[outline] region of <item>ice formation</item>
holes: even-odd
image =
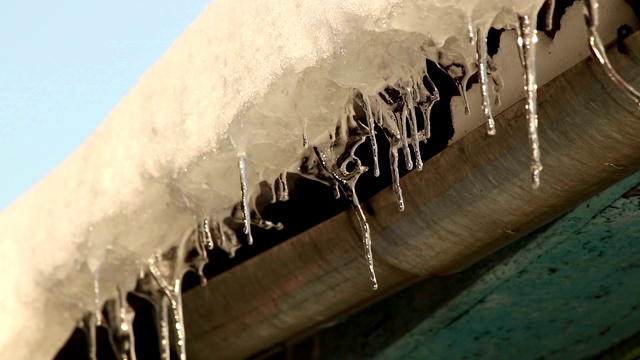
[[[85,311],[81,326],[88,332],[90,354],[95,357],[95,327],[101,324],[109,329],[114,350],[120,359],[135,359],[131,312],[122,293],[133,291],[154,303],[161,357],[168,360],[171,346],[181,359],[186,358],[181,302],[182,277],[186,271],[201,272],[209,250],[217,246],[233,256],[240,245],[235,233],[223,221],[227,216],[241,223],[251,245],[251,224],[268,229],[283,227],[261,218],[255,205],[259,182],[269,182],[274,202],[288,200],[286,172],[296,172],[332,186],[335,197],[345,196],[358,218],[372,288],[377,288],[370,231],[354,187],[360,175],[368,170],[353,153],[368,137],[374,155],[374,175],[380,175],[376,132],[382,132],[390,145],[389,164],[392,169],[392,185],[401,211],[405,206],[399,177],[400,151],[408,169],[424,167],[418,145],[430,139],[430,111],[440,94],[427,73],[425,58],[435,63],[457,83],[466,113],[475,111],[467,94],[467,81],[478,71],[482,113],[489,135],[497,132],[491,106],[499,103],[503,84],[494,59],[487,56],[486,38],[490,27],[516,29],[524,80],[533,187],[539,186],[542,167],[537,131],[536,74],[536,15],[543,5],[553,10],[554,0],[409,0],[293,1],[288,2],[215,0],[120,104],[90,139],[59,168],[0,216],[1,240],[5,247],[0,259],[6,270],[0,277],[9,294],[0,299],[0,350],[11,359],[50,358],[76,319]],[[598,3],[587,0],[585,6],[590,48],[607,73],[636,103],[640,97],[609,65],[598,32]],[[14,254],[35,254],[45,248],[49,251],[37,264],[23,264]],[[46,316],[47,328],[38,321]],[[38,221],[47,219],[44,228]]]

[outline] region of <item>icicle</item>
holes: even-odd
[[[457,82],[459,92],[462,97],[464,106],[465,115],[470,115],[470,108],[467,95],[466,86],[466,81],[462,82]]]
[[[184,327],[184,323],[182,311],[181,279],[173,279],[174,286],[170,286],[168,282],[164,278],[154,262],[152,261],[149,266],[149,271],[163,292],[167,301],[172,315],[173,335],[176,340],[177,346],[176,351],[180,360],[186,360],[186,353]]]
[[[212,250],[214,247],[213,239],[210,230],[209,218],[205,218],[204,219],[201,226],[202,232],[202,238],[206,249]]]
[[[372,112],[371,103],[369,97],[363,94],[363,100],[370,136],[369,134],[372,150],[373,155],[374,171],[374,176],[377,177],[380,175],[378,156],[378,150],[377,143],[375,135],[375,124],[374,117]]]
[[[94,315],[96,319],[96,326],[101,326],[102,324],[102,319],[100,305],[101,302],[100,297],[99,275],[99,271],[95,271],[94,276],[93,284],[94,292]]]
[[[360,223],[362,237],[370,278],[370,282],[372,289],[376,290],[378,286],[373,263],[371,244],[371,237],[369,225],[360,204],[355,191],[355,184],[360,174],[367,170],[365,169],[357,158],[351,159],[356,163],[356,168],[354,171],[343,178],[330,168],[326,162],[324,154],[316,147],[313,148],[322,167],[333,176],[353,208]]]
[[[396,196],[399,211],[404,211],[404,204],[402,190],[400,185],[399,164],[399,160],[398,151],[402,145],[402,142],[400,138],[400,132],[397,127],[397,123],[393,120],[395,118],[391,110],[386,109],[386,106],[381,98],[377,98],[378,105],[378,123],[383,128],[383,132],[388,141],[390,146],[389,150],[389,154],[392,179],[392,187]]]
[[[487,121],[487,133],[494,136],[496,132],[495,125],[491,109],[491,102],[489,98],[489,85],[487,71],[487,46],[485,33],[479,28],[477,30],[477,35],[476,44],[478,72],[481,87],[482,103],[482,108]]]
[[[85,333],[87,340],[87,346],[88,356],[90,360],[96,360],[96,327],[102,325],[102,316],[100,306],[99,270],[99,269],[91,267],[92,263],[89,263],[90,269],[94,270],[93,273],[93,292],[94,296],[93,303],[93,310],[86,313],[83,317],[79,325]]]
[[[284,172],[280,174],[276,180],[277,185],[276,189],[277,189],[278,200],[281,201],[287,201],[289,198],[289,193],[287,181],[286,179],[287,173],[285,170]]]
[[[372,288],[377,289],[377,282],[373,265],[370,230],[354,189],[358,179],[367,169],[354,154],[358,146],[364,142],[370,133],[369,129],[354,119],[355,112],[353,108],[356,97],[352,96],[347,102],[343,113],[336,126],[335,136],[325,147],[330,155],[326,157],[317,145],[313,147],[313,153],[304,153],[299,169],[300,174],[337,188],[342,191],[356,213],[360,224],[363,244]]]
[[[524,71],[526,107],[527,112],[529,141],[531,145],[531,174],[532,186],[534,189],[539,187],[540,183],[540,173],[542,169],[542,165],[540,159],[540,154],[539,141],[537,129],[538,125],[537,104],[537,91],[535,61],[535,44],[538,40],[535,28],[535,19],[528,15],[518,15],[518,44],[520,51],[520,55]]]
[[[553,18],[555,7],[555,0],[546,0],[545,4],[546,8],[545,24],[545,28],[547,31],[551,31],[553,27]]]
[[[180,360],[186,360],[185,345],[185,333],[182,310],[181,288],[183,275],[191,269],[203,278],[202,270],[208,259],[201,237],[201,231],[191,231],[185,235],[179,245],[172,247],[162,254],[157,253],[155,257],[149,260],[147,270],[139,280],[134,293],[149,299],[156,309],[156,325],[160,342],[160,351],[163,359],[169,359],[169,337],[168,332],[172,333],[175,340],[175,350]],[[171,313],[170,322],[168,313],[170,309]]]
[[[423,75],[430,87],[434,90],[433,94],[429,93],[428,89],[425,88],[424,84],[422,79],[419,80],[420,89],[425,93],[421,95],[421,104],[419,105],[424,116],[424,143],[431,137],[430,118],[431,109],[435,103],[440,100],[439,92],[434,82],[430,78],[428,74],[426,66],[425,66]],[[422,99],[423,95],[425,99]]]
[[[405,159],[405,162],[407,170],[413,170],[413,163],[410,151],[408,145],[407,122],[408,113],[407,112],[406,106],[404,106],[402,112],[398,117],[396,114],[396,119],[397,119],[401,137],[402,147]]]
[[[487,64],[487,68],[488,72],[491,76],[493,84],[493,90],[495,99],[494,104],[499,107],[501,104],[500,92],[504,86],[504,82],[502,77],[497,66],[494,61],[491,57],[486,57]]]
[[[160,360],[170,360],[170,351],[169,328],[169,301],[166,297],[162,296],[158,304],[154,306],[155,308],[155,319],[160,349]]]
[[[414,96],[414,92],[411,87],[407,87],[406,90],[407,92],[404,97],[405,107],[408,111],[412,146],[414,151],[415,159],[415,166],[418,171],[421,171],[423,168],[423,162],[421,156],[419,144],[420,140],[420,136],[418,132],[417,119],[415,111]]]
[[[253,244],[253,240],[251,235],[250,220],[250,216],[248,202],[248,187],[247,182],[246,159],[246,154],[242,152],[239,156],[238,165],[240,178],[241,188],[241,204],[242,210],[244,217],[244,224],[243,231],[247,236],[247,241],[249,245]]]
[[[89,310],[84,316],[81,322],[80,321],[80,326],[85,333],[87,341],[87,346],[88,358],[91,360],[97,360],[97,348],[96,335],[97,317],[95,312]]]
[[[390,157],[390,162],[392,178],[392,187],[397,199],[398,207],[398,211],[404,211],[405,206],[404,203],[402,190],[400,184],[400,179],[398,161],[399,161],[397,149],[390,149],[389,155]]]
[[[134,315],[133,311],[128,305],[125,295],[118,286],[118,295],[117,299],[108,300],[105,305],[106,320],[109,326],[110,342],[116,356],[119,360],[136,360],[134,345],[135,343],[133,331],[133,319]]]
[[[609,78],[631,99],[638,105],[640,105],[640,93],[625,81],[612,66],[608,59],[605,48],[597,31],[598,21],[599,23],[598,12],[599,4],[597,0],[585,0],[585,19],[589,35],[589,43],[592,55],[601,65]]]

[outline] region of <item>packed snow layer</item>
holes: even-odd
[[[0,263],[5,267],[0,277],[5,292],[0,300],[0,350],[4,356],[15,359],[51,358],[83,311],[93,308],[93,274],[99,271],[103,298],[115,295],[116,285],[131,290],[139,270],[154,253],[180,241],[205,215],[223,216],[240,198],[240,184],[237,169],[238,153],[247,153],[248,186],[254,189],[261,179],[273,180],[280,172],[297,166],[297,159],[305,150],[302,144],[303,128],[312,143],[326,140],[349,97],[349,87],[357,88],[365,94],[373,94],[405,77],[415,75],[426,57],[438,56],[437,49],[457,44],[467,38],[467,20],[472,19],[474,26],[489,26],[498,13],[507,24],[516,12],[535,13],[544,1],[458,1],[452,0],[380,1],[362,0],[322,2],[301,0],[287,2],[214,0],[110,114],[103,124],[72,156],[23,197],[0,214]],[[474,53],[461,46],[462,60],[473,69]],[[467,127],[474,128],[483,122],[476,117]],[[523,96],[506,93],[512,103]],[[473,4],[462,11],[458,3]],[[550,69],[546,81],[558,74]],[[575,62],[588,55],[587,47]]]

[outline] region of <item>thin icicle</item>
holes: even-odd
[[[88,356],[90,360],[97,360],[96,327],[102,325],[102,318],[100,308],[99,272],[97,270],[93,273],[94,277],[93,284],[94,299],[93,310],[86,313],[81,322],[81,327],[85,333],[87,341],[87,346]]]
[[[278,200],[281,201],[287,201],[289,198],[289,193],[287,181],[287,171],[285,171],[279,175],[277,181],[277,188]]]
[[[540,159],[540,151],[538,134],[537,91],[535,61],[535,44],[538,40],[535,28],[535,17],[520,14],[518,17],[518,44],[520,51],[520,55],[524,71],[526,107],[525,108],[527,112],[529,141],[531,146],[531,174],[532,186],[534,189],[539,187],[540,183],[540,173],[542,170],[542,165]]]
[[[168,282],[164,278],[153,261],[149,266],[149,271],[164,293],[165,297],[168,301],[169,309],[171,310],[173,325],[173,336],[175,337],[177,345],[176,351],[180,360],[186,360],[186,351],[185,342],[184,323],[182,311],[181,283],[181,279],[174,279],[174,287],[170,286]]]
[[[553,27],[553,19],[555,7],[555,0],[546,0],[545,5],[546,9],[545,24],[545,28],[547,31],[551,31]]]
[[[307,124],[308,122],[306,118],[302,118],[301,121],[302,128],[303,142],[303,146],[304,148],[308,148],[309,144],[307,132]]]
[[[355,157],[353,160],[356,164],[356,170],[354,171],[357,175],[350,178],[344,178],[340,176],[326,163],[324,154],[316,147],[314,147],[315,153],[322,167],[333,176],[353,208],[359,221],[366,259],[370,277],[370,282],[372,289],[376,290],[378,287],[373,261],[371,245],[371,237],[369,225],[359,202],[355,189],[355,184],[357,179],[362,167],[359,161]]]
[[[380,175],[378,156],[378,150],[377,143],[375,135],[375,123],[373,114],[371,104],[369,97],[363,94],[363,100],[366,114],[367,122],[370,133],[370,139],[372,150],[373,155],[374,171],[374,176],[377,177]]]
[[[501,99],[500,95],[501,91],[504,86],[504,82],[502,77],[497,66],[494,61],[491,57],[486,57],[487,68],[488,72],[491,76],[493,85],[493,91],[495,99],[493,103],[497,106],[501,106]]]
[[[175,340],[174,349],[180,360],[186,359],[185,344],[185,332],[183,320],[181,297],[182,289],[182,279],[187,271],[193,271],[204,278],[202,271],[208,259],[202,236],[202,231],[191,231],[186,233],[178,245],[174,245],[163,253],[158,253],[152,258],[148,260],[147,269],[139,279],[134,292],[150,301],[156,309],[156,326],[160,342],[160,352],[163,359],[169,359],[170,338],[169,331]],[[169,309],[172,313],[169,318]]]
[[[383,128],[383,132],[389,143],[389,155],[392,179],[392,187],[396,196],[399,211],[403,211],[404,209],[403,193],[400,185],[399,164],[399,159],[398,152],[402,144],[400,137],[400,132],[397,127],[395,117],[391,111],[386,109],[386,105],[382,99],[379,97],[375,99],[378,103],[377,112],[377,117],[378,125]]]
[[[466,81],[462,82],[457,82],[459,92],[463,100],[465,115],[470,115],[470,107],[467,94],[466,87]]]
[[[100,305],[101,301],[100,296],[99,275],[99,271],[94,272],[93,288],[94,286],[94,313],[96,320],[96,326],[101,326],[102,324],[102,319]]]
[[[626,82],[612,66],[608,59],[605,48],[597,31],[597,27],[599,22],[598,12],[599,4],[597,0],[584,0],[585,12],[585,19],[589,35],[589,43],[592,55],[601,65],[609,78],[631,99],[638,105],[640,105],[640,93],[634,88]]]
[[[398,155],[398,148],[393,149],[392,147],[389,152],[391,169],[392,181],[392,187],[397,199],[398,207],[398,211],[404,211],[405,206],[404,203],[402,190],[400,184],[399,166],[398,163],[399,162]]]
[[[482,109],[485,115],[487,123],[487,133],[491,136],[496,134],[495,122],[493,118],[491,107],[491,102],[489,96],[489,84],[487,70],[487,45],[485,33],[479,28],[477,29],[476,50],[476,56],[478,68],[478,73],[481,87],[482,103]]]
[[[166,297],[162,296],[158,303],[154,305],[155,311],[155,316],[156,328],[158,336],[160,351],[160,360],[170,360],[170,351],[169,328],[169,301]]]
[[[396,114],[396,118],[398,123],[398,127],[400,132],[400,136],[407,170],[413,170],[413,163],[411,155],[408,144],[407,124],[408,112],[406,105],[405,105],[402,110],[401,114]]]
[[[84,316],[82,320],[79,325],[85,333],[87,342],[87,353],[89,360],[97,360],[97,348],[96,335],[97,317],[95,312],[89,310]]]
[[[425,144],[427,140],[431,137],[430,116],[431,110],[436,102],[440,100],[439,92],[434,82],[433,82],[428,74],[426,66],[425,66],[423,75],[429,85],[433,90],[433,94],[429,93],[428,89],[425,88],[422,79],[420,79],[420,83],[425,92],[425,99],[421,99],[421,103],[420,107],[424,115],[424,130],[425,134],[424,139]]]
[[[157,333],[160,357],[161,360],[170,360],[170,336],[169,313],[169,300],[161,286],[152,273],[150,267],[147,267],[147,270],[140,276],[134,293],[147,299],[153,305],[154,311],[154,322]],[[156,261],[160,261],[162,255],[156,254]]]
[[[251,235],[250,220],[250,216],[248,202],[248,186],[247,182],[246,159],[246,154],[244,153],[239,154],[238,165],[240,178],[241,188],[241,205],[244,218],[244,222],[243,231],[247,236],[247,241],[249,245],[253,244],[253,240]]]
[[[134,347],[135,341],[133,331],[133,322],[134,312],[128,305],[126,298],[126,294],[118,286],[117,290],[118,294],[117,298],[108,300],[105,305],[106,320],[109,326],[109,333],[111,345],[118,360],[136,360],[135,348]]]
[[[418,130],[416,113],[415,112],[414,96],[416,95],[412,87],[407,87],[406,89],[407,93],[404,97],[405,102],[405,106],[408,110],[409,118],[409,122],[411,134],[411,141],[414,152],[415,158],[415,166],[418,171],[421,171],[423,168],[423,162],[421,156],[419,144],[420,140],[420,136]]]

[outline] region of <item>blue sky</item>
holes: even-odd
[[[79,146],[142,75],[164,52],[205,7],[210,0],[171,1],[167,0],[105,1],[70,0],[2,0],[0,4],[0,106],[0,170],[0,209],[4,208],[33,186]]]

